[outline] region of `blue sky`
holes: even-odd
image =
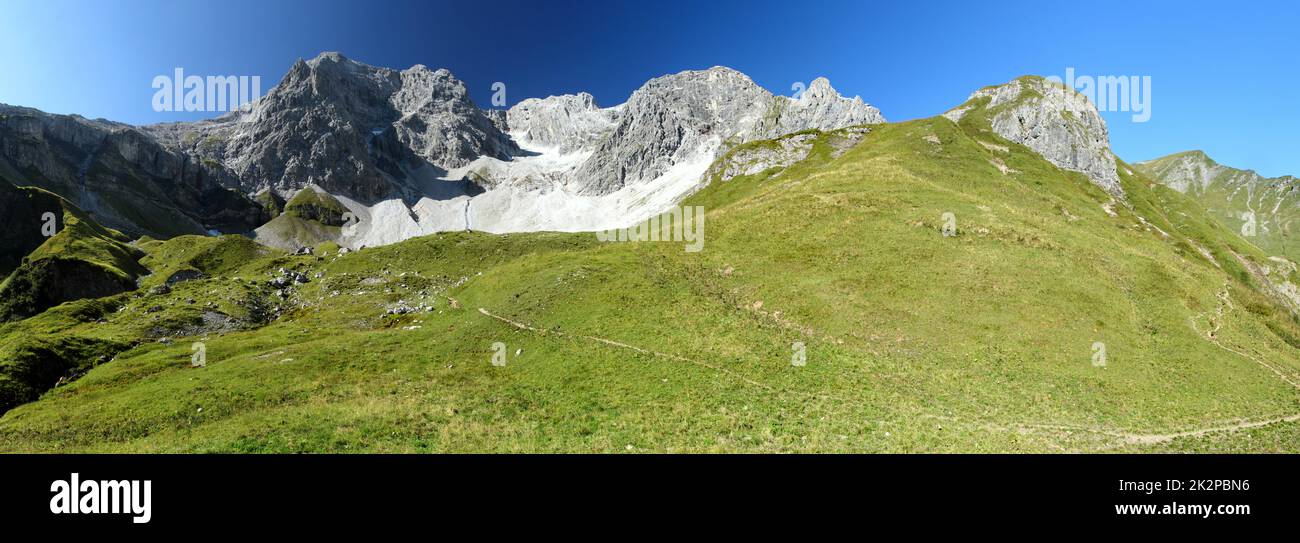
[[[1127,112],[1106,113],[1116,153],[1133,162],[1187,149],[1202,149],[1224,164],[1255,169],[1266,175],[1300,174],[1300,61],[1300,9],[1295,2],[1021,1],[917,1],[583,2],[562,0],[437,2],[228,0],[220,2],[6,0],[0,14],[0,102],[139,124],[200,118],[202,114],[153,112],[151,80],[178,67],[197,75],[260,75],[266,91],[299,59],[334,50],[369,64],[402,68],[418,63],[448,69],[466,82],[479,106],[489,106],[492,82],[505,81],[510,105],[527,97],[588,91],[604,106],[620,103],[650,76],[723,64],[743,71],[770,91],[789,94],[792,84],[825,75],[840,92],[876,104],[890,121],[932,116],[962,102],[975,89],[1026,74],[1063,75],[1070,66],[1080,75],[1135,75],[1152,77],[1151,120],[1134,124]]]

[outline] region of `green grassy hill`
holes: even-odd
[[[100,226],[82,211],[63,199],[32,186],[15,189],[32,196],[20,214],[38,218],[48,211],[54,220],[51,226],[55,233],[50,237],[39,236],[40,244],[22,259],[0,284],[0,322],[28,317],[66,301],[107,296],[135,288],[135,279],[148,271],[137,262],[142,254],[119,232]],[[40,232],[45,225],[40,221],[32,220],[13,224],[15,230]],[[22,242],[6,250],[21,250]]]
[[[327,193],[309,187],[299,191],[284,205],[282,213],[275,210],[275,195],[268,192],[259,197],[274,218],[256,230],[256,239],[265,244],[284,249],[295,249],[299,247],[311,247],[339,239],[341,228],[345,223],[344,214],[347,210],[345,206],[335,198]]]
[[[704,250],[686,253],[681,242],[601,243],[591,234],[441,234],[341,255],[289,256],[222,237],[206,250],[239,256],[205,268],[194,263],[194,238],[141,244],[153,269],[193,267],[204,274],[169,289],[70,303],[0,329],[0,343],[31,335],[89,338],[116,357],[0,417],[0,451],[182,452],[653,451],[821,452],[1298,451],[1300,441],[1300,326],[1272,285],[1295,274],[1204,212],[1196,201],[1120,163],[1127,204],[1115,201],[1081,174],[1061,171],[1028,149],[991,134],[986,111],[976,108],[956,123],[941,117],[874,127],[861,143],[840,155],[823,134],[805,161],[712,184],[685,202],[707,209]],[[807,364],[791,364],[801,343]],[[193,365],[198,342],[206,364]]]

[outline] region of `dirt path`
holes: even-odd
[[[1242,421],[1221,426],[1214,426],[1194,429],[1180,432],[1165,434],[1128,435],[1124,436],[1130,443],[1142,445],[1158,444],[1186,437],[1198,437],[1217,432],[1231,432],[1267,426],[1280,423],[1300,421],[1300,413],[1256,421]]]
[[[643,354],[648,354],[653,356],[692,364],[723,373],[752,385],[771,391],[776,391],[774,387],[754,380],[738,374],[728,369],[704,362],[666,353],[659,352],[600,337],[572,334],[552,330],[540,329],[527,324],[494,314],[483,308],[478,308],[479,312],[486,316],[511,325],[519,329],[563,337],[574,337],[596,342],[615,347],[634,351]]]
[[[1300,413],[1257,420],[1238,419],[1214,422],[1207,425],[1166,433],[1141,433],[1117,429],[1059,424],[1018,423],[1007,425],[976,421],[965,421],[955,417],[927,415],[918,418],[940,420],[950,424],[989,431],[1022,433],[1033,432],[1047,432],[1062,433],[1081,432],[1107,436],[1120,441],[1116,445],[1156,445],[1180,438],[1197,437],[1220,432],[1230,432],[1261,427],[1279,423],[1300,421]],[[483,315],[521,330],[561,337],[577,338],[656,357],[686,363],[713,370],[770,392],[786,392],[714,364],[677,355],[652,350],[605,338],[538,328],[523,322],[494,314],[482,307],[477,310]],[[1223,349],[1251,360],[1262,366],[1271,370],[1293,386],[1300,387],[1275,368],[1253,357],[1222,345],[1213,335],[1222,327],[1222,315],[1233,307],[1225,287],[1219,298],[1222,302],[1216,310],[1217,324],[1206,335],[1208,340]],[[795,395],[848,402],[853,400],[834,395],[795,393]],[[897,421],[874,421],[880,424],[889,424]],[[1199,332],[1193,316],[1193,328]]]
[[[1223,289],[1216,295],[1221,302],[1214,312],[1215,316],[1208,321],[1215,326],[1202,333],[1196,323],[1198,317],[1191,317],[1190,319],[1193,330],[1205,337],[1206,340],[1219,348],[1247,359],[1268,370],[1293,387],[1300,390],[1300,383],[1276,367],[1256,357],[1224,345],[1219,340],[1217,334],[1222,328],[1225,314],[1235,309],[1235,305],[1232,303],[1228,286],[1226,282]]]

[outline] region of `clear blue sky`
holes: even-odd
[[[445,2],[226,0],[123,1],[7,0],[0,9],[0,102],[139,124],[197,118],[196,114],[153,112],[151,79],[180,67],[195,75],[261,75],[266,91],[299,59],[332,49],[369,64],[400,68],[419,63],[449,69],[468,84],[478,105],[488,106],[493,81],[506,82],[509,104],[530,97],[588,90],[602,106],[620,103],[650,76],[723,64],[742,71],[773,92],[788,93],[792,83],[826,75],[838,90],[876,104],[890,121],[932,116],[962,102],[971,91],[1025,74],[1060,75],[1070,66],[1082,74],[1152,76],[1152,117],[1148,123],[1132,123],[1128,113],[1106,113],[1115,152],[1130,162],[1199,147],[1224,164],[1255,169],[1266,175],[1300,174],[1300,40],[1297,2],[1017,1],[831,1],[727,2],[508,0]]]

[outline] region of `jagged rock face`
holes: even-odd
[[[1300,233],[1300,180],[1291,176],[1268,178],[1250,170],[1237,169],[1219,164],[1200,151],[1189,151],[1135,164],[1135,168],[1155,180],[1196,200],[1213,216],[1228,229],[1238,233],[1259,247],[1273,254],[1283,255],[1293,260],[1300,260],[1300,244],[1293,238]]]
[[[714,154],[744,142],[775,137],[787,133],[810,128],[831,129],[858,124],[885,122],[878,110],[857,99],[850,100],[840,97],[821,77],[797,100],[773,95],[739,72],[721,66],[707,70],[683,72],[653,79],[636,91],[618,111],[618,125],[596,148],[591,156],[574,174],[579,194],[598,195],[611,193],[627,185],[654,179],[676,164]]]
[[[1059,168],[1082,173],[1109,194],[1122,200],[1124,196],[1114,157],[1109,145],[1108,129],[1094,105],[1083,95],[1038,77],[1026,77],[998,86],[979,90],[972,94],[964,105],[943,115],[957,122],[973,108],[985,108],[990,115],[990,123],[994,132],[1005,139],[1026,146]],[[987,104],[977,103],[987,99]]]
[[[597,195],[613,192],[626,185],[656,178],[675,164],[686,161],[698,153],[714,153],[725,140],[739,133],[755,132],[772,97],[741,73],[719,67],[705,71],[690,71],[652,79],[634,93],[623,107],[620,120],[611,135],[596,148],[592,156],[576,172],[579,193]]]
[[[431,71],[420,64],[401,73],[401,87],[390,100],[401,116],[394,124],[397,130],[398,140],[410,147],[418,156],[441,168],[453,168],[465,165],[482,155],[506,159],[519,152],[517,145],[507,136],[499,130],[496,124],[474,105],[464,84],[455,78],[445,69]]]
[[[249,193],[270,189],[286,197],[310,184],[363,200],[377,200],[400,193],[410,173],[428,165],[446,169],[462,166],[481,156],[507,159],[520,150],[499,128],[499,124],[473,104],[464,85],[446,70],[433,71],[421,65],[402,71],[364,65],[334,53],[325,53],[309,61],[298,61],[282,81],[247,112],[235,112],[215,121],[151,127],[163,138],[190,154],[223,162],[244,180],[243,190]]]
[[[885,119],[876,108],[866,104],[858,97],[852,99],[841,96],[823,76],[815,79],[797,100],[784,97],[775,97],[779,103],[784,100],[776,128],[756,137],[766,139],[811,128],[829,130],[856,125],[884,123]]]
[[[510,108],[507,114],[507,124],[512,134],[523,143],[555,148],[561,153],[570,153],[592,148],[604,137],[612,132],[618,117],[615,110],[603,110],[598,107],[593,96],[587,93],[573,95],[552,96],[544,99],[527,99]]]
[[[486,109],[481,111],[499,132],[504,133],[509,133],[508,120],[508,113],[506,110],[492,109]]]
[[[239,181],[218,163],[205,163],[166,148],[148,135],[130,126],[104,121],[91,121],[76,116],[52,115],[32,109],[0,105],[0,178],[19,186],[38,186],[62,196],[88,212],[103,225],[137,236],[169,237],[182,234],[202,234],[211,229],[232,232],[249,232],[264,220],[254,204],[234,189]]]

